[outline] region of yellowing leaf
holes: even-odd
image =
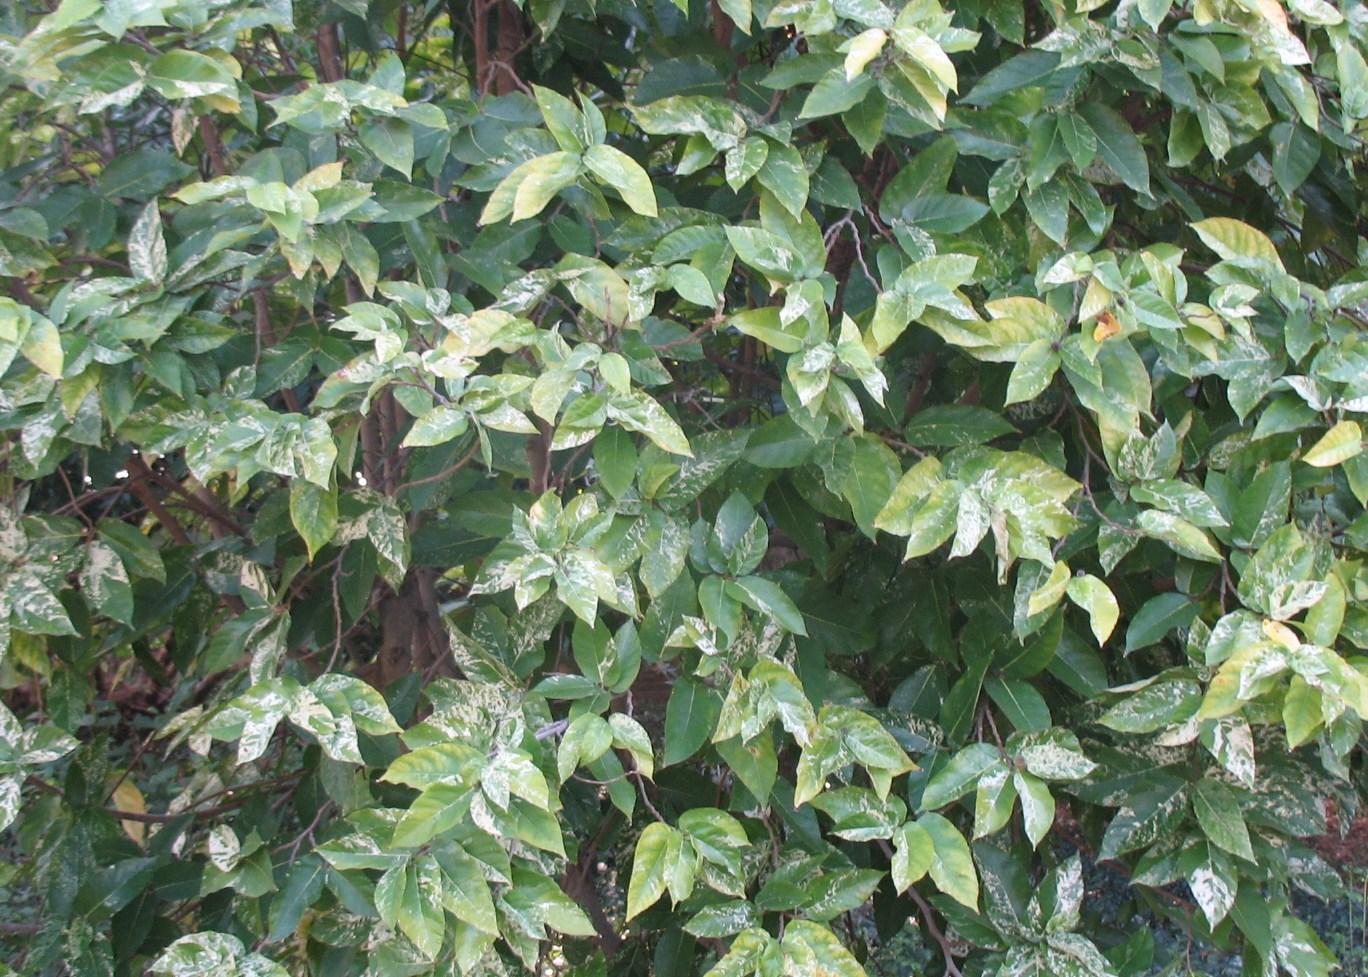
[[[682,837],[676,829],[659,821],[647,826],[641,834],[636,848],[628,891],[626,919],[630,920],[655,903],[666,892],[669,875],[682,855]]]
[[[561,150],[537,158],[527,163],[527,170],[514,195],[511,218],[514,222],[539,214],[555,195],[574,182],[579,172],[580,160],[576,155]]]
[[[1306,454],[1303,459],[1307,464],[1317,467],[1332,467],[1360,454],[1363,447],[1362,433],[1359,424],[1353,421],[1343,420],[1330,429]]]
[[[884,47],[887,37],[885,31],[877,28],[871,28],[854,37],[850,42],[844,66],[847,80],[852,80],[863,71],[870,61],[877,57]]]
[[[644,216],[655,217],[658,212],[652,184],[646,171],[634,160],[619,150],[607,145],[596,145],[589,148],[584,157],[584,162],[597,179],[616,190],[633,211]]]
[[[1296,650],[1302,645],[1296,634],[1286,624],[1266,618],[1262,623],[1262,629],[1265,635],[1271,640],[1290,650]]]
[[[1030,596],[1028,603],[1027,614],[1033,617],[1055,606],[1064,595],[1071,577],[1069,567],[1062,561],[1057,561],[1048,577]]]
[[[338,161],[320,165],[295,182],[294,189],[312,191],[328,189],[337,186],[341,179],[343,172],[343,163]]]
[[[60,333],[55,325],[45,317],[33,312],[29,317],[30,327],[20,344],[20,350],[28,360],[49,376],[60,379],[64,365],[64,356]]]
[[[1264,262],[1282,270],[1282,262],[1274,245],[1264,233],[1241,221],[1231,218],[1218,217],[1196,222],[1191,225],[1193,229],[1207,246],[1224,260]]]
[[[1067,586],[1067,594],[1072,601],[1088,613],[1092,630],[1099,644],[1104,644],[1114,628],[1119,618],[1119,607],[1113,594],[1102,580],[1090,574],[1082,574],[1070,580]]]

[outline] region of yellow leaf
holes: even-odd
[[[123,779],[113,791],[110,800],[117,811],[124,813],[146,814],[145,800],[141,792],[131,780]],[[145,837],[146,825],[139,821],[122,820],[121,824],[125,833],[136,843],[141,844]]]
[[[1097,317],[1097,323],[1094,329],[1093,338],[1094,342],[1101,343],[1113,336],[1121,333],[1122,327],[1117,319],[1108,311],[1103,310]]]

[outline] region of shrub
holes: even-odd
[[[10,959],[27,974],[294,974],[859,975],[879,940],[924,941],[933,975],[1141,975],[1160,965],[1145,912],[1243,956],[1245,975],[1325,975],[1334,959],[1291,908],[1293,890],[1333,893],[1336,873],[1300,839],[1322,832],[1330,800],[1347,824],[1364,788],[1359,738],[1368,706],[1367,460],[1359,418],[1368,410],[1361,130],[1368,111],[1365,7],[1317,0],[1084,2],[816,0],[333,1],[66,0],[1,12],[0,415],[4,446],[0,820],[12,827]],[[1107,920],[1085,898],[1104,870],[1124,879],[1126,910]]]

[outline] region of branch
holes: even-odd
[[[404,490],[447,478],[463,468],[472,460],[479,447],[478,436],[471,447],[461,459],[442,471],[433,475],[400,484],[395,489],[394,494],[397,495]]]
[[[947,977],[964,977],[954,960],[953,949],[948,939],[936,923],[932,908],[913,886],[907,890],[908,894],[921,911],[927,931],[940,947],[943,955]],[[893,851],[887,840],[879,839],[879,846],[891,862]]]
[[[132,477],[129,482],[129,489],[147,508],[159,522],[171,535],[176,542],[182,545],[193,545],[193,540],[183,526],[166,508],[146,483],[153,473],[140,456],[134,455],[129,458],[128,468]]]
[[[207,115],[199,115],[198,120],[198,128],[201,136],[204,141],[214,175],[220,177],[227,175],[227,170],[222,142],[218,132]]]
[[[212,817],[236,810],[248,802],[249,796],[235,798],[220,804],[208,807],[200,807],[193,805],[181,812],[157,814],[119,810],[113,807],[102,806],[95,809],[125,821],[155,824],[168,823],[188,816],[192,818]],[[235,787],[230,787],[201,799],[197,804],[202,804],[218,796],[258,790],[282,785],[303,778],[303,770]],[[28,786],[65,798],[65,791],[34,776],[29,774],[25,782]]]
[[[342,80],[345,74],[338,36],[336,23],[328,23],[320,26],[317,35],[317,47],[319,54],[319,74],[324,82],[334,82]]]
[[[908,894],[917,905],[922,914],[928,932],[941,948],[946,970],[947,977],[964,977],[954,960],[953,949],[948,939],[940,929],[935,920],[932,908],[918,892],[914,887],[909,887]]]

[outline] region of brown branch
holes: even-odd
[[[193,545],[193,540],[183,526],[166,508],[147,483],[153,473],[140,456],[134,455],[128,460],[128,469],[131,476],[128,487],[134,496],[142,503],[180,545]]]
[[[220,135],[207,115],[200,115],[197,120],[199,132],[204,142],[213,173],[217,178],[227,175],[227,170],[223,146]]]
[[[602,818],[597,834],[589,844],[581,847],[577,862],[562,878],[560,883],[562,890],[586,910],[599,936],[599,945],[605,956],[611,958],[623,940],[617,932],[604,910],[594,886],[589,876],[593,866],[597,861],[601,846],[608,835],[616,826],[619,814],[616,808],[611,808],[606,816]]]
[[[962,973],[955,962],[953,948],[948,939],[940,929],[935,920],[932,908],[914,887],[909,887],[908,894],[917,905],[925,922],[927,931],[939,946],[942,951],[947,977],[963,977]]]
[[[919,412],[933,379],[938,359],[934,353],[926,353],[920,359],[917,377],[908,392],[904,407],[904,419],[909,420]]]
[[[273,42],[281,61],[287,72],[293,74],[297,74],[297,68],[293,59],[287,50],[282,40],[274,27],[268,27],[267,31]]]
[[[465,455],[458,461],[444,470],[433,475],[400,484],[395,489],[395,495],[404,490],[444,479],[456,473],[468,464],[476,453],[479,447],[478,437]]]
[[[175,479],[150,468],[139,454],[130,457],[127,467],[131,474],[136,473],[141,477],[152,481],[174,493],[184,500],[189,508],[227,528],[237,535],[246,538],[248,534],[241,525],[222,509],[218,502],[205,487],[197,485],[193,491]]]
[[[359,434],[362,450],[362,473],[368,486],[376,487],[382,479],[380,421],[377,409],[372,404],[372,409],[362,420]]]
[[[324,82],[334,82],[342,80],[345,76],[344,62],[342,58],[336,23],[329,22],[320,26],[317,33],[317,45],[319,56],[319,74]]]
[[[551,478],[552,430],[550,425],[538,416],[533,418],[539,432],[534,435],[528,435],[525,452],[530,468],[529,489],[535,496],[540,496],[548,490]]]
[[[499,95],[510,94],[517,90],[530,91],[514,69],[514,59],[522,46],[524,31],[524,19],[522,11],[510,0],[499,0],[495,56],[489,68],[496,72],[492,79],[494,94]]]
[[[473,15],[473,26],[472,31],[475,59],[475,70],[474,74],[477,91],[482,95],[488,94],[491,75],[489,68],[488,31],[487,15],[489,7],[485,0],[474,0],[472,5]]]

